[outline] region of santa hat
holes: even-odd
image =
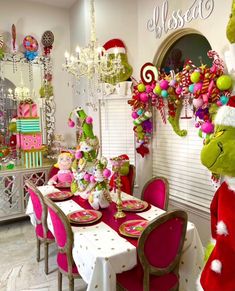
[[[231,96],[228,101],[227,105],[220,107],[216,115],[215,120],[215,124],[218,125],[230,126],[235,127],[235,96]]]
[[[105,52],[109,54],[120,53],[126,54],[126,48],[122,40],[118,39],[112,39],[108,41],[103,45],[103,47],[105,50]]]
[[[124,154],[123,154],[119,156],[118,157],[118,158],[124,161],[129,161],[129,159],[128,155]]]

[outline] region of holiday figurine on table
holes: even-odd
[[[86,115],[83,109],[80,107],[74,110],[71,114],[69,120],[69,124],[72,128],[75,124],[71,119],[72,113],[75,113],[78,119],[80,124],[79,137],[78,136],[79,141],[78,148],[75,154],[75,159],[72,165],[72,170],[74,175],[74,179],[71,186],[71,191],[76,195],[80,196],[84,199],[88,199],[89,202],[94,209],[98,209],[99,207],[104,208],[109,206],[111,199],[108,189],[108,184],[107,180],[111,172],[106,168],[107,164],[107,160],[105,158],[97,159],[99,144],[98,138],[94,135],[93,131],[92,118]]]
[[[49,179],[48,183],[49,185],[58,184],[68,185],[69,188],[72,182],[73,178],[73,174],[71,170],[72,163],[73,159],[73,155],[71,153],[67,152],[63,152],[59,154],[57,164],[55,164],[55,167],[59,168],[59,171],[53,177]]]
[[[235,290],[235,213],[235,130],[235,96],[232,96],[226,105],[220,107],[215,118],[215,133],[203,148],[201,154],[201,158],[202,164],[208,168],[211,172],[225,176],[225,180],[215,194],[210,206],[211,216],[211,228],[212,236],[216,241],[215,246],[207,262],[201,275],[200,282],[204,291],[231,291]]]

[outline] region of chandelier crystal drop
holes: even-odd
[[[102,84],[104,79],[108,77],[110,80],[115,81],[112,83],[119,83],[118,76],[120,72],[125,70],[121,62],[120,54],[118,54],[118,48],[114,49],[114,57],[110,57],[103,47],[98,46],[96,35],[95,24],[95,15],[94,0],[90,0],[90,41],[87,46],[83,48],[77,47],[74,55],[67,52],[65,52],[65,63],[63,67],[68,73],[73,75],[77,79],[79,80],[83,77],[85,77],[87,84],[88,102],[87,104],[96,109],[99,95],[102,94]]]

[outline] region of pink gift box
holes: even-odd
[[[17,147],[22,149],[25,150],[40,149],[42,146],[42,135],[41,133],[35,134],[23,134],[19,133],[18,135],[17,133]]]
[[[32,104],[26,103],[21,103],[20,105],[19,103],[18,110],[18,117],[37,117],[37,104],[33,103]]]

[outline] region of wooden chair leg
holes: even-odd
[[[40,260],[40,241],[36,236],[37,244],[37,257],[36,258],[38,263]]]
[[[69,291],[74,291],[74,278],[69,278]]]
[[[58,270],[58,291],[62,291],[62,272],[61,274],[60,270]]]
[[[46,241],[44,244],[44,249],[45,263],[45,273],[48,274],[48,244]]]

